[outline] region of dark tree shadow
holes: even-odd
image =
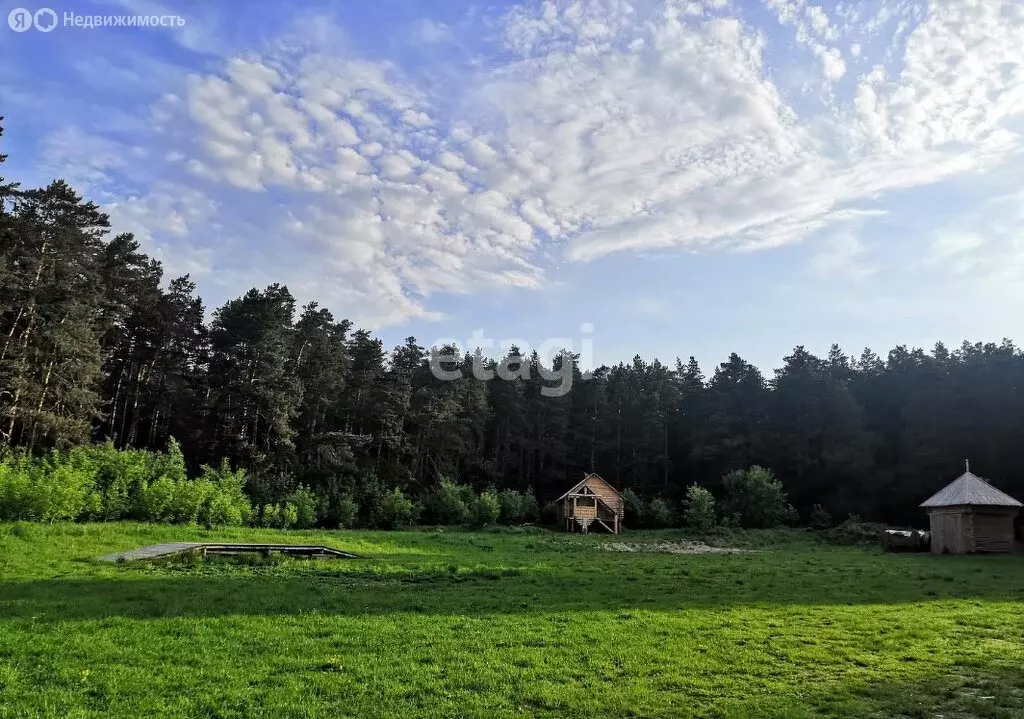
[[[376,615],[401,612],[484,615],[627,609],[676,610],[691,608],[767,605],[884,605],[952,599],[1020,601],[1024,598],[1024,564],[1016,557],[968,562],[917,557],[888,558],[872,572],[862,567],[840,567],[830,572],[827,562],[809,565],[797,561],[781,565],[765,562],[757,557],[691,558],[668,570],[660,560],[637,555],[612,570],[587,572],[585,566],[519,569],[478,567],[469,572],[453,566],[405,567],[392,574],[378,574],[372,562],[335,568],[315,563],[306,567],[274,569],[262,574],[240,573],[209,576],[199,567],[148,573],[124,566],[117,569],[125,576],[0,582],[0,620],[30,617],[44,621],[114,617],[213,617],[227,615],[286,615],[311,612],[340,615]]]

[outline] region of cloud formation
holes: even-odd
[[[488,38],[478,55],[458,66],[458,81],[441,93],[416,69],[288,35],[187,78],[151,107],[152,149],[146,158],[125,157],[103,146],[89,166],[130,184],[134,165],[148,165],[137,177],[162,176],[129,192],[113,188],[114,219],[137,231],[154,246],[189,250],[182,266],[220,282],[258,283],[266,273],[374,325],[432,317],[431,296],[508,287],[541,288],[555,263],[584,262],[621,252],[760,250],[798,242],[827,227],[839,246],[818,256],[816,272],[838,271],[855,257],[862,274],[863,248],[852,233],[865,218],[885,212],[893,193],[991,169],[1021,150],[1024,126],[1024,5],[1010,0],[945,0],[925,6],[894,2],[868,17],[850,3],[827,10],[805,0],[766,0],[763,14],[721,0],[645,2],[549,0],[513,8],[485,26],[459,25]],[[456,46],[456,27],[424,18],[407,35],[431,46]],[[813,83],[792,88],[784,80],[789,44],[806,51]],[[938,240],[934,251],[947,251],[958,240]]]

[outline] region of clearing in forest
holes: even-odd
[[[86,525],[0,525],[0,717],[57,716],[82,717],[631,717],[1018,717],[1024,715],[1024,624],[1020,620],[1024,567],[1022,557],[935,557],[826,546],[805,533],[747,532],[702,539],[669,532],[567,538],[547,530],[364,532],[285,532],[241,529],[225,530],[113,523]],[[359,555],[346,561],[189,557],[154,562],[102,563],[94,558],[111,552],[169,541],[321,544]],[[696,541],[746,552],[601,551],[609,543],[685,546]]]

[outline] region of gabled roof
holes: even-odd
[[[591,478],[596,478],[609,487],[621,497],[621,493],[600,476],[595,473],[588,473],[582,480],[571,488],[565,493],[556,499],[555,502],[560,501],[575,492]]]
[[[931,508],[964,505],[973,505],[1015,507],[1022,507],[1022,503],[991,485],[985,480],[966,470],[965,473],[921,504],[921,507]]]

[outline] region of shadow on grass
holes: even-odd
[[[524,568],[480,565],[389,566],[372,563],[333,565],[316,563],[267,568],[265,572],[209,575],[206,568],[172,567],[146,572],[124,566],[124,577],[64,578],[0,582],[0,619],[27,618],[46,621],[116,617],[213,617],[229,615],[285,615],[311,612],[354,616],[409,612],[435,614],[523,614],[569,611],[608,611],[635,608],[661,611],[693,608],[762,605],[830,605],[893,604],[954,599],[1020,602],[1024,597],[1024,563],[1014,561],[930,562],[917,557],[830,567],[825,558],[819,562],[772,563],[753,556],[706,559],[666,566],[661,560],[638,556],[588,571],[586,564]]]
[[[908,682],[876,680],[851,686],[848,692],[817,695],[811,702],[818,713],[828,716],[855,719],[876,719],[881,716],[899,719],[942,717],[950,719],[1018,719],[1024,715],[1024,675],[1011,659],[1004,657],[982,667],[973,662],[955,663],[947,671]]]

